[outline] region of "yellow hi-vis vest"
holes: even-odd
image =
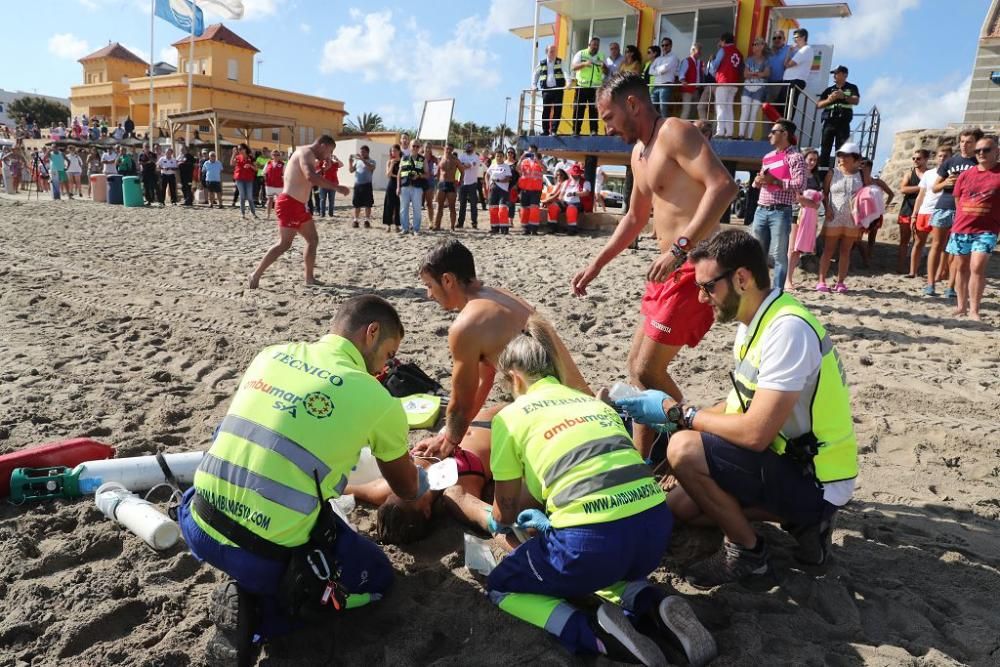
[[[368,372],[360,351],[349,340],[330,333],[316,343],[291,343],[267,347],[249,365],[212,445],[194,476],[195,491],[232,520],[272,543],[293,548],[306,543],[320,508],[313,471],[318,475],[324,499],[341,495],[347,483],[347,476],[358,461],[361,449],[370,444],[375,457],[388,462],[408,452],[408,424],[402,405]],[[192,518],[214,539],[225,545],[233,544],[208,525],[192,507]]]
[[[505,481],[523,478],[530,493],[537,500],[544,503],[552,526],[558,528],[608,522],[629,517],[665,502],[665,495],[654,479],[651,469],[643,462],[615,410],[602,401],[561,384],[556,378],[548,377],[535,382],[527,392],[497,414],[492,421],[490,469],[496,481]]]
[[[846,376],[838,356],[825,329],[803,305],[787,294],[782,294],[773,300],[748,328],[746,337],[742,343],[734,345],[736,387],[730,391],[726,405],[726,413],[737,413],[745,411],[740,400],[748,409],[756,390],[762,352],[761,342],[768,327],[779,317],[792,316],[803,320],[814,330],[822,355],[822,361],[817,376],[805,386],[791,416],[769,447],[778,454],[784,454],[787,440],[812,430],[820,444],[818,453],[813,460],[818,482],[831,482],[852,479],[858,475],[857,448]]]
[[[603,82],[603,66],[606,61],[606,55],[600,52],[593,56],[589,53],[589,49],[581,49],[572,60],[574,65],[578,59],[585,62],[596,61],[596,64],[589,64],[575,72],[575,78],[578,87],[599,87]]]

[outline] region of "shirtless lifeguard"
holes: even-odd
[[[560,372],[567,385],[588,393],[592,393],[565,345],[551,326],[525,301],[505,290],[485,286],[476,276],[474,259],[469,249],[454,239],[440,243],[429,252],[420,268],[420,277],[427,288],[429,296],[446,310],[458,310],[459,314],[449,329],[448,342],[453,361],[451,396],[448,402],[444,427],[438,435],[420,441],[411,451],[414,456],[436,459],[454,456],[458,464],[459,483],[445,492],[445,505],[458,518],[486,530],[490,504],[483,502],[480,497],[489,475],[489,437],[475,437],[478,429],[488,429],[494,409],[482,410],[494,384],[498,357],[510,341],[524,330],[530,317],[539,322],[550,337],[558,353]],[[430,512],[418,503],[395,502],[391,496],[379,512],[380,537],[388,537],[381,527],[390,524],[411,525]]]
[[[573,277],[572,286],[575,295],[584,296],[588,286],[606,265],[638,238],[653,211],[655,232],[661,252],[646,274],[646,290],[641,303],[642,321],[635,332],[628,358],[630,381],[641,388],[652,388],[664,391],[679,401],[683,393],[666,369],[682,346],[696,347],[714,322],[710,305],[699,303],[693,267],[685,262],[687,254],[698,242],[719,232],[722,215],[737,193],[737,185],[702,135],[690,122],[674,118],[661,119],[650,101],[648,86],[638,74],[618,73],[606,79],[597,94],[597,108],[609,135],[618,135],[633,146],[631,160],[634,182],[628,213],[621,220],[611,238],[592,263]],[[634,443],[644,457],[648,457],[657,432],[637,424],[634,433]]]
[[[306,206],[313,186],[337,190],[342,195],[348,194],[350,190],[326,180],[316,170],[317,162],[328,159],[333,153],[336,143],[330,135],[322,135],[311,145],[298,148],[289,159],[285,167],[283,192],[276,198],[275,211],[278,222],[279,239],[267,252],[249,278],[249,289],[256,289],[263,274],[274,261],[290,248],[296,234],[301,234],[307,244],[304,255],[305,283],[309,285],[315,284],[314,270],[318,237],[313,219]]]

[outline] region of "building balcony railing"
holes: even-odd
[[[732,130],[722,134],[717,109],[721,88],[734,88],[732,84],[703,84],[695,93],[683,93],[681,84],[650,86],[650,96],[662,114],[708,123],[713,139],[743,139],[765,141],[772,122],[759,109],[741,121],[745,106],[740,95],[744,86],[739,84],[731,105],[732,117],[722,119]],[[578,104],[576,100],[579,87],[562,88],[558,101],[545,104],[545,91],[530,89],[521,91],[518,112],[518,129],[521,136],[555,135],[564,137],[603,136],[607,133],[603,121],[596,117],[592,120],[585,104]],[[761,84],[764,97],[779,114],[795,123],[798,129],[798,145],[819,147],[822,137],[822,109],[817,106],[818,100],[804,91],[794,90],[784,84]],[[865,113],[854,111],[852,123],[852,139],[860,145],[864,157],[873,158],[876,150],[881,116],[875,106]],[[622,151],[627,148],[622,141]]]

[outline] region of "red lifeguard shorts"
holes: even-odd
[[[662,345],[695,347],[701,341],[713,324],[714,317],[711,305],[698,302],[699,289],[695,282],[693,266],[687,262],[671,274],[664,283],[647,283],[645,293],[642,299],[640,313],[646,317],[644,330],[647,337]]]
[[[309,212],[305,204],[286,193],[282,193],[275,199],[275,211],[279,227],[294,229],[298,229],[303,224],[313,220],[312,216]]]

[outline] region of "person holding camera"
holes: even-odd
[[[359,148],[359,153],[349,156],[349,170],[355,177],[355,184],[352,203],[354,210],[352,228],[358,228],[361,208],[365,208],[364,228],[371,228],[371,210],[374,204],[372,177],[377,162],[370,158],[370,148],[366,144]]]
[[[860,95],[857,86],[847,81],[848,67],[839,66],[830,72],[834,75],[834,84],[826,88],[821,94],[817,106],[822,109],[822,139],[820,157],[820,167],[824,172],[828,169],[831,151],[849,140],[851,134],[850,125],[853,118],[853,107],[859,103]]]
[[[767,545],[750,521],[776,521],[799,542],[792,556],[806,568],[819,568],[828,564],[835,513],[852,497],[858,472],[857,445],[845,372],[826,328],[800,302],[779,288],[771,289],[765,253],[752,236],[741,230],[726,230],[693,248],[687,259],[694,267],[700,302],[712,305],[717,323],[738,322],[734,351],[735,370],[731,375],[732,389],[724,402],[702,409],[692,404],[676,403],[662,391],[650,390],[615,403],[639,423],[660,425],[661,430],[672,431],[666,456],[679,485],[668,494],[667,503],[677,521],[713,521],[726,536],[719,552],[690,567],[685,577],[693,586],[704,588],[763,577],[771,572]]]

